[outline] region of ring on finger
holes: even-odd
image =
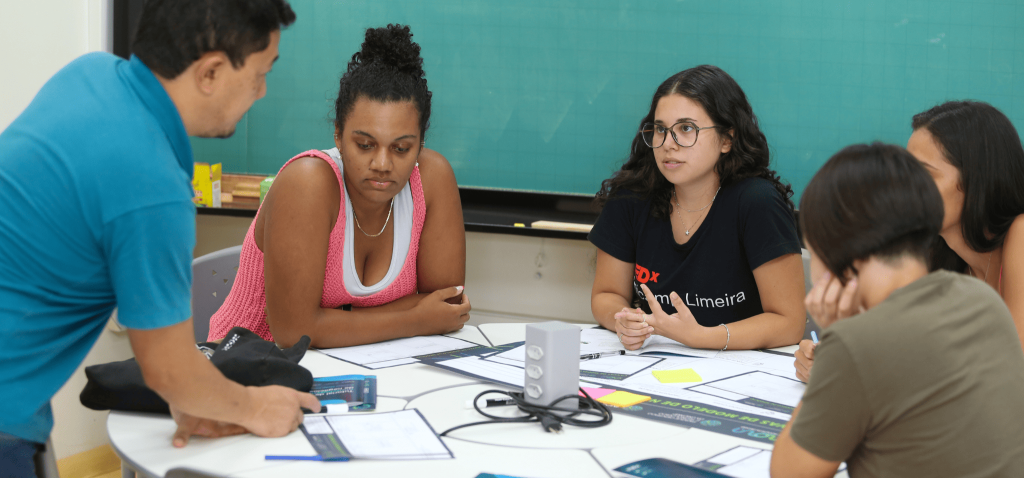
[[[643,314],[643,325],[644,327],[648,327],[647,319],[651,316],[648,314]]]

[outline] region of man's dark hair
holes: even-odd
[[[857,272],[852,262],[874,256],[884,261],[908,255],[927,263],[930,247],[940,231],[943,219],[943,203],[935,182],[920,163],[906,150],[898,146],[876,143],[849,146],[832,156],[810,181],[801,197],[799,218],[805,241],[832,274],[845,284],[847,270]]]
[[[427,86],[420,46],[411,39],[413,35],[408,26],[390,24],[385,27],[367,29],[360,51],[354,54],[339,82],[339,89],[334,112],[336,130],[340,132],[357,99],[363,97],[380,102],[413,101],[419,113],[420,139],[424,140],[429,124],[432,95]]]
[[[286,0],[148,0],[144,6],[132,48],[134,54],[155,73],[167,79],[176,78],[205,53],[216,51],[224,51],[235,69],[240,68],[250,54],[264,50],[268,47],[271,33],[293,23],[296,17]]]
[[[964,202],[959,220],[962,235],[970,248],[979,252],[987,252],[1001,246],[1010,227],[1016,217],[1024,213],[1024,149],[1019,136],[1011,121],[1000,111],[987,103],[972,101],[950,101],[913,116],[912,126],[915,131],[922,128],[932,135],[947,161],[959,170],[960,188],[964,194]],[[933,250],[932,263],[934,267],[966,272],[967,265],[940,239]]]

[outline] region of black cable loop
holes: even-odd
[[[455,430],[472,426],[495,423],[520,423],[541,422],[546,431],[560,431],[563,423],[569,425],[586,428],[595,428],[607,425],[612,422],[612,415],[610,410],[602,404],[593,399],[586,391],[580,388],[583,396],[575,395],[566,395],[555,400],[549,406],[537,405],[526,402],[522,392],[514,392],[499,390],[486,390],[478,394],[473,400],[473,405],[476,411],[491,420],[458,425],[440,433],[442,437]],[[518,409],[528,415],[520,417],[501,417],[490,414],[480,409],[478,403],[481,397],[493,393],[505,395],[515,400]],[[574,398],[579,399],[580,408],[563,408],[556,406],[560,402]],[[597,420],[587,420],[576,418],[582,416],[601,417]],[[564,416],[553,412],[562,412]]]

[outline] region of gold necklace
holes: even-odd
[[[675,198],[676,212],[678,216],[685,227],[685,223],[680,210],[685,209],[679,203],[674,190],[673,192],[673,197]],[[716,191],[715,195],[709,203],[703,207],[699,209],[693,210],[686,209],[687,212],[694,212],[703,211],[709,207],[714,201],[717,197],[718,192],[720,191],[720,186]],[[706,214],[702,213],[690,226],[686,228],[685,233],[687,237],[690,233],[690,229],[696,225],[704,216]]]
[[[391,203],[389,207],[389,211],[385,223],[380,231],[376,234],[372,235],[365,232],[361,227],[357,216],[355,212],[355,208],[353,206],[353,217],[358,229],[365,235],[372,238],[380,236],[383,233],[387,226],[393,210],[394,198],[392,198]]]

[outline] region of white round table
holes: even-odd
[[[280,438],[262,438],[250,435],[213,439],[193,438],[187,447],[178,450],[170,445],[175,426],[168,416],[111,411],[106,424],[112,446],[123,461],[123,476],[163,476],[172,469],[185,467],[215,476],[248,477],[309,476],[362,476],[475,477],[481,472],[534,478],[572,476],[625,476],[611,470],[622,465],[647,458],[660,457],[691,464],[739,445],[768,449],[771,445],[619,414],[607,426],[594,429],[565,426],[561,434],[545,433],[537,423],[505,423],[480,425],[455,431],[442,439],[453,453],[454,460],[353,460],[348,462],[266,461],[265,455],[316,455],[300,430]],[[485,389],[508,389],[418,363],[372,371],[310,350],[300,363],[317,377],[350,374],[370,374],[378,376],[378,412],[417,408],[438,434],[456,425],[487,420],[464,404]],[[524,340],[524,323],[468,326],[452,336],[483,345],[497,345]],[[515,407],[489,407],[489,413],[513,416],[519,412]]]

